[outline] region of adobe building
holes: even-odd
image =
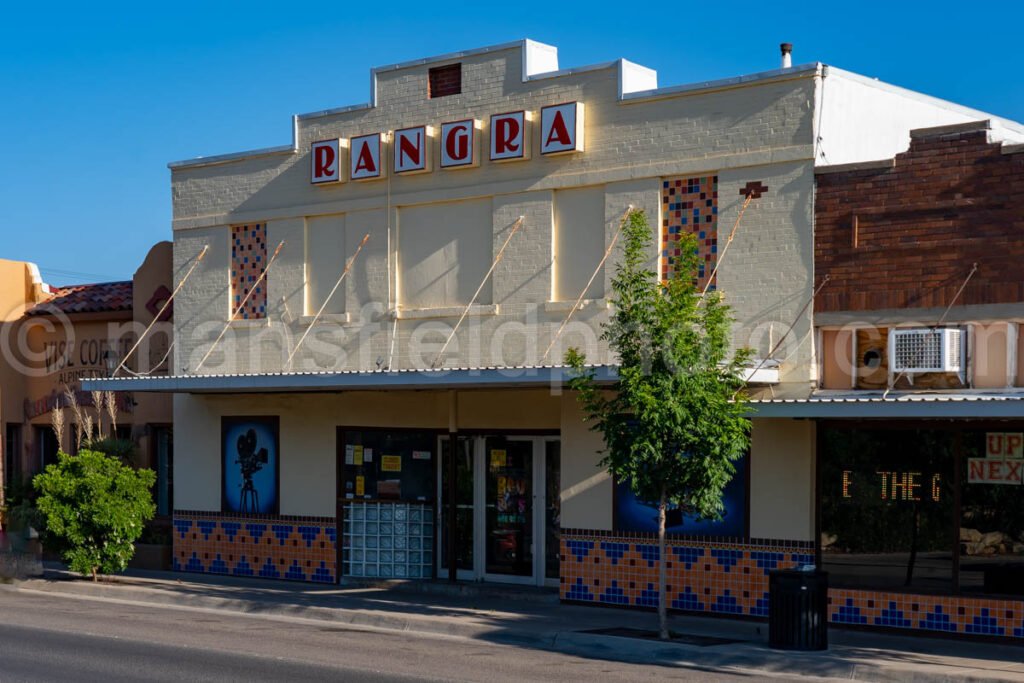
[[[695,233],[703,266],[694,278],[724,292],[737,318],[734,343],[753,348],[757,359],[746,375],[755,399],[805,401],[821,382],[815,321],[815,186],[818,167],[888,159],[906,151],[912,129],[990,119],[988,115],[817,63],[779,69],[717,81],[659,88],[656,72],[625,60],[561,69],[555,48],[526,40],[372,69],[369,102],[294,117],[289,145],[172,163],[174,273],[190,272],[174,302],[176,351],[170,376],[86,380],[85,387],[134,392],[173,392],[178,436],[174,499],[174,563],[178,570],[325,582],[353,577],[444,578],[557,586],[564,601],[649,607],[655,604],[658,561],[653,504],[635,499],[599,467],[601,440],[584,422],[560,361],[569,347],[581,348],[603,382],[615,382],[615,360],[599,337],[608,312],[621,221],[629,210],[643,210],[651,223],[650,266],[666,276],[675,268],[678,234]],[[765,617],[769,569],[813,563],[818,549],[816,420],[759,412],[753,416],[752,446],[727,494],[725,520],[698,524],[677,511],[670,517],[670,604],[674,609]],[[1024,127],[992,118],[994,132],[1008,140],[1024,140]]]
[[[72,402],[77,402],[81,416],[88,416],[104,435],[113,433],[137,443],[138,465],[158,472],[156,496],[160,515],[170,517],[172,457],[172,405],[169,395],[117,393],[115,425],[103,400],[98,408],[90,391],[82,389],[82,379],[108,376],[122,361],[171,295],[172,244],[164,241],[154,246],[130,281],[54,287],[43,283],[35,264],[0,260],[0,306],[5,314],[0,334],[2,344],[0,418],[4,429],[2,488],[24,485],[47,465],[56,462],[58,447],[72,453],[78,448],[78,426]],[[130,371],[165,374],[169,366],[170,322],[169,309],[125,365]],[[52,411],[61,410],[64,416],[64,435],[58,445]]]

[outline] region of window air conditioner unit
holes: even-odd
[[[897,373],[959,373],[963,371],[964,330],[955,328],[910,328],[891,330],[889,342],[890,370]]]

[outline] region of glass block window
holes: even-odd
[[[698,268],[693,276],[696,287],[703,289],[715,268],[717,256],[718,175],[664,179],[662,194],[662,221],[661,276],[665,281],[675,275],[681,253],[679,243],[681,234],[693,234],[697,241]],[[715,289],[715,283],[711,282],[710,290]]]
[[[267,266],[266,223],[231,226],[231,266],[230,277],[231,295],[231,313],[236,312],[244,299],[245,305],[234,318],[238,319],[261,319],[266,317],[267,296],[266,291],[266,280],[259,279]],[[246,297],[252,289],[252,296]]]
[[[412,503],[354,502],[346,504],[343,535],[344,552],[343,571],[345,576],[393,578],[432,578],[434,565],[433,544],[434,511],[429,505]]]

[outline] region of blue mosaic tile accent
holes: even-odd
[[[278,571],[271,558],[268,557],[263,565],[260,569],[258,575],[262,578],[267,578],[276,579],[280,578],[280,574]]]
[[[677,557],[677,561],[685,565],[685,569],[689,570],[692,566],[699,558],[704,556],[705,552],[704,548],[700,548],[681,546],[672,546],[672,553]]]
[[[577,562],[582,562],[584,558],[588,556],[590,552],[594,549],[594,541],[568,540],[566,543],[568,549],[576,558]]]
[[[1022,620],[1020,627],[1015,627],[1013,631],[1014,637],[1019,638],[1024,638],[1024,620]]]
[[[209,540],[209,537],[217,526],[217,521],[200,520],[195,523],[197,527],[202,534],[205,540]]]
[[[936,605],[934,611],[926,614],[925,618],[919,621],[919,628],[927,630],[931,630],[949,632],[957,632],[957,627],[956,623],[951,622],[950,615],[943,612],[942,605]]]
[[[298,531],[303,540],[306,542],[307,547],[311,547],[313,542],[319,535],[320,531],[320,527],[308,526],[299,526]]]
[[[647,561],[649,567],[653,567],[660,559],[660,553],[657,545],[648,545],[636,544],[635,548],[643,560]]]
[[[185,571],[194,572],[199,572],[201,573],[205,571],[203,566],[199,559],[194,551],[185,566]]]
[[[810,554],[797,554],[795,553],[791,555],[791,561],[798,567],[804,565],[814,564],[815,560],[814,556]]]
[[[717,560],[718,564],[722,566],[724,572],[729,572],[738,562],[743,556],[743,550],[711,548],[711,556]]]
[[[648,583],[647,588],[641,591],[641,595],[636,600],[636,605],[641,606],[654,608],[658,607],[659,599],[659,591],[655,588],[654,584]]]
[[[608,559],[611,560],[612,565],[617,565],[619,560],[621,559],[629,547],[629,543],[623,543],[601,542],[600,547]]]
[[[299,565],[297,560],[293,560],[292,564],[287,571],[285,575],[285,579],[304,581],[306,580],[306,576]]]
[[[852,598],[848,598],[845,605],[841,606],[837,612],[832,618],[832,621],[836,623],[855,624],[867,624],[867,617],[861,614],[860,608],[855,606]]]
[[[718,613],[742,614],[742,607],[738,602],[735,596],[731,596],[731,590],[727,589],[717,599],[715,604],[711,606],[711,611]]]
[[[222,558],[220,554],[217,554],[210,566],[209,572],[215,574],[228,574],[229,572],[226,562]]]
[[[890,602],[888,608],[881,609],[881,615],[875,618],[875,625],[905,628],[911,627],[911,623],[910,619],[905,618],[903,611],[898,609],[895,602]]]
[[[272,525],[271,528],[275,537],[279,540],[279,545],[283,546],[293,531],[293,525]]]
[[[1001,636],[1005,635],[1005,629],[999,625],[996,619],[990,615],[990,610],[982,607],[980,616],[976,616],[971,624],[967,624],[964,629],[966,633],[985,635],[994,635]]]
[[[629,605],[629,600],[622,588],[618,586],[618,581],[613,580],[611,584],[599,597],[599,602],[608,604]]]
[[[229,542],[233,542],[241,527],[241,524],[237,522],[222,522],[221,527]]]
[[[267,524],[262,524],[248,523],[244,525],[246,530],[254,541],[258,541],[267,530]]]
[[[671,601],[671,606],[674,609],[696,611],[704,611],[705,607],[696,594],[692,591],[691,587],[687,586],[682,593],[678,593],[676,598]]]
[[[594,596],[584,584],[582,578],[577,578],[576,583],[571,586],[567,596],[569,600],[584,601],[594,601]]]
[[[329,526],[325,530],[330,541],[335,546],[337,542],[337,529],[333,526]]]
[[[769,592],[764,592],[761,598],[757,599],[756,603],[750,610],[751,615],[766,617],[769,615]]]
[[[173,519],[173,525],[182,540],[186,539],[188,532],[191,531],[193,524],[192,520]]]
[[[785,560],[785,553],[761,551],[750,551],[750,558],[756,561],[756,566],[764,571],[767,575],[769,571],[777,569],[780,562]]]
[[[311,578],[313,582],[326,583],[334,583],[334,578],[326,566],[326,562],[321,561],[320,566],[315,569]]]
[[[246,576],[253,577],[255,572],[244,556],[241,556],[239,560],[232,572],[233,575],[240,576]]]

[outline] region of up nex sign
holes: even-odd
[[[482,121],[478,119],[463,119],[440,124],[437,145],[440,149],[435,152],[435,127],[426,125],[417,126],[396,130],[391,137],[387,133],[377,132],[356,136],[349,139],[339,138],[318,141],[311,144],[311,183],[315,185],[335,184],[347,181],[369,181],[386,177],[388,170],[385,160],[390,141],[391,171],[397,175],[432,172],[436,156],[437,166],[446,171],[479,167],[481,154]],[[540,155],[554,155],[584,151],[584,103],[569,102],[543,107],[540,112]],[[488,128],[488,153],[490,162],[501,163],[528,160],[531,155],[531,112],[521,110],[491,115]]]

